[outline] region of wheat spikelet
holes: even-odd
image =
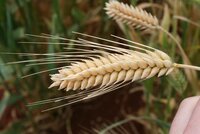
[[[105,9],[108,16],[116,20],[117,21],[121,22],[134,27],[142,29],[147,28],[157,28],[159,26],[158,21],[158,19],[154,16],[153,16],[145,11],[136,7],[133,7],[131,4],[130,6],[126,4],[118,2],[119,1],[111,1],[108,3],[106,3],[106,5]]]
[[[19,54],[23,56],[48,56],[48,58],[43,58],[32,60],[28,60],[8,63],[8,64],[31,63],[27,66],[32,66],[44,64],[61,63],[71,63],[68,65],[59,67],[53,69],[45,70],[24,76],[24,78],[30,76],[47,72],[54,70],[58,70],[58,72],[51,75],[52,84],[48,88],[56,87],[60,90],[63,89],[67,91],[72,90],[76,92],[75,94],[51,99],[44,100],[32,103],[28,106],[51,103],[57,103],[61,101],[67,100],[67,103],[50,108],[44,111],[55,109],[61,107],[81,101],[99,96],[109,92],[113,91],[133,82],[139,80],[144,80],[150,78],[154,76],[158,76],[158,77],[172,73],[175,68],[187,68],[195,70],[200,70],[200,67],[188,65],[174,63],[169,56],[165,53],[157,49],[135,42],[113,35],[114,37],[126,42],[124,43],[114,41],[85,34],[77,33],[76,34],[94,39],[98,39],[106,43],[105,44],[101,43],[94,42],[80,38],[76,40],[68,39],[60,37],[49,35],[37,36],[39,35],[31,35],[32,37],[36,37],[45,38],[53,40],[59,40],[63,42],[61,43],[52,42],[51,44],[57,45],[59,44],[65,46],[69,44],[62,41],[67,41],[80,48],[72,48],[73,52],[71,49],[64,47],[66,50],[66,52],[56,53],[43,54],[29,53],[7,53],[10,54]],[[49,42],[25,42],[23,43],[38,44],[49,44]],[[125,47],[129,47],[131,49],[126,49]],[[127,44],[127,43],[131,43],[133,45]]]

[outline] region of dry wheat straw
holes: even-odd
[[[16,62],[8,63],[10,64],[21,63],[32,63],[28,65],[39,65],[42,63],[50,64],[53,63],[72,63],[66,66],[62,66],[58,68],[48,70],[44,70],[33,74],[30,74],[25,77],[46,72],[53,70],[58,70],[57,74],[52,74],[51,77],[52,83],[48,88],[56,87],[60,90],[63,89],[67,91],[72,90],[78,91],[79,92],[72,95],[66,96],[50,99],[40,101],[30,104],[30,106],[34,105],[52,103],[57,103],[64,100],[67,100],[67,103],[46,110],[44,111],[50,110],[61,107],[98,96],[115,90],[120,88],[128,84],[138,80],[144,80],[156,76],[160,77],[161,76],[170,74],[175,68],[187,68],[196,70],[200,70],[200,67],[193,66],[189,65],[179,64],[172,62],[171,58],[165,53],[157,49],[135,42],[113,35],[113,37],[120,39],[127,43],[122,43],[97,37],[79,33],[76,33],[82,36],[86,36],[90,38],[97,39],[105,42],[105,44],[101,43],[94,42],[80,38],[73,40],[55,36],[47,35],[40,36],[34,35],[30,36],[59,40],[60,40],[64,43],[59,43],[63,45],[67,52],[57,53],[44,54],[26,53],[19,53],[23,56],[31,56],[35,55],[48,56],[48,58],[43,58],[35,60],[28,60]],[[70,43],[74,42],[74,46],[82,47],[69,52],[65,46],[69,44],[62,41],[68,41]],[[48,42],[23,42],[25,43],[46,44]],[[52,44],[58,45],[58,43],[53,42]],[[123,48],[128,47],[133,50]],[[78,56],[77,53],[81,53]]]
[[[197,27],[200,27],[200,24],[189,19],[183,16],[179,16],[175,15],[173,17],[174,19],[178,19],[182,21],[184,21]]]

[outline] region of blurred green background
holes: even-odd
[[[52,40],[44,40],[26,36],[25,34],[34,34],[39,35],[42,33],[46,33],[74,39],[76,36],[71,31],[80,32],[109,39],[111,34],[113,34],[161,49],[166,52],[177,62],[182,63],[182,58],[179,53],[174,42],[167,36],[163,33],[158,31],[151,31],[151,33],[135,30],[124,25],[119,25],[114,21],[108,18],[103,9],[107,0],[0,0],[0,133],[5,134],[38,133],[66,133],[70,134],[103,133],[115,134],[126,133],[157,134],[155,133],[167,134],[172,120],[180,102],[187,97],[199,94],[199,72],[190,82],[182,70],[176,71],[173,76],[158,78],[154,78],[141,82],[137,82],[111,93],[96,98],[88,101],[57,109],[49,112],[41,113],[43,106],[27,107],[27,103],[52,98],[58,96],[66,95],[69,93],[55,90],[49,90],[48,87],[51,82],[49,79],[49,72],[21,79],[22,76],[40,71],[57,67],[55,64],[32,66],[25,66],[25,64],[20,64],[4,65],[5,63],[23,60],[29,60],[39,58],[35,56],[30,56],[26,57],[12,54],[5,54],[5,52],[16,53],[50,53],[63,51],[59,46],[51,45]],[[193,65],[200,66],[199,58],[200,54],[200,0],[123,0],[122,2],[134,5],[140,6],[159,18],[160,24],[180,41],[182,45]],[[46,45],[24,44],[18,42],[25,41],[42,41],[50,42]],[[181,19],[180,16],[189,20]]]

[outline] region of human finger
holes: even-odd
[[[196,97],[191,97],[184,99],[181,103],[177,112],[171,125],[170,132],[170,134],[183,134],[183,133],[185,129],[186,128],[191,116],[194,109],[200,97],[200,96],[194,96]]]
[[[192,115],[191,115],[188,123],[184,131],[184,134],[200,134],[200,99],[199,99],[194,109],[193,110]]]

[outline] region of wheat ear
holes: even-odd
[[[153,16],[145,11],[139,8],[135,7],[134,8],[131,4],[130,6],[121,2],[116,1],[112,0],[107,3],[105,8],[106,12],[109,17],[114,19],[115,20],[129,25],[130,26],[131,26],[142,29],[149,28],[157,28],[159,25],[158,19],[154,16]]]
[[[56,87],[60,90],[63,89],[67,91],[72,90],[78,91],[78,93],[72,95],[51,99],[41,101],[30,104],[30,106],[34,105],[52,103],[56,103],[64,100],[68,100],[67,103],[45,110],[46,111],[61,107],[98,96],[115,90],[120,88],[135,81],[148,79],[154,76],[161,76],[170,74],[176,68],[187,68],[196,70],[200,71],[200,67],[193,66],[189,65],[179,64],[172,62],[171,58],[165,53],[157,49],[135,42],[113,35],[113,37],[120,39],[127,43],[122,43],[93,36],[85,34],[77,33],[77,34],[91,38],[100,40],[106,43],[100,43],[94,42],[80,38],[73,40],[55,36],[47,35],[39,36],[31,35],[37,37],[59,40],[63,43],[58,43],[52,42],[51,44],[59,45],[58,44],[66,46],[69,44],[62,41],[69,41],[69,43],[74,43],[73,46],[83,47],[78,49],[74,48],[74,49],[71,53],[68,48],[64,47],[66,52],[59,53],[43,54],[21,53],[23,57],[24,56],[40,55],[43,56],[52,56],[52,57],[35,60],[20,61],[8,64],[23,63],[32,63],[28,65],[50,64],[55,63],[69,63],[71,64],[54,69],[59,71],[51,75],[52,84],[48,88]],[[40,44],[47,44],[47,42],[25,42],[23,43]],[[43,71],[25,76],[25,77],[46,72],[52,70],[45,70]],[[129,46],[132,50],[124,48]]]
[[[91,59],[84,60],[71,64],[69,67],[58,70],[58,73],[51,75],[51,79],[53,82],[49,88],[57,86],[61,89],[65,89],[66,91],[79,89],[81,90],[86,89],[90,89],[95,87],[99,87],[110,86],[119,83],[124,83],[128,81],[132,82],[137,80],[141,80],[150,78],[156,75],[159,77],[163,75],[167,75],[171,73],[175,68],[188,68],[192,69],[199,70],[199,67],[197,67],[186,65],[177,64],[172,62],[170,57],[165,53],[161,51],[156,49],[152,51],[144,49],[140,49],[145,52],[135,51],[131,51],[123,52],[123,54],[109,53],[101,56],[95,57],[88,57]],[[82,42],[83,43],[90,43],[94,44],[93,42],[86,41]]]

